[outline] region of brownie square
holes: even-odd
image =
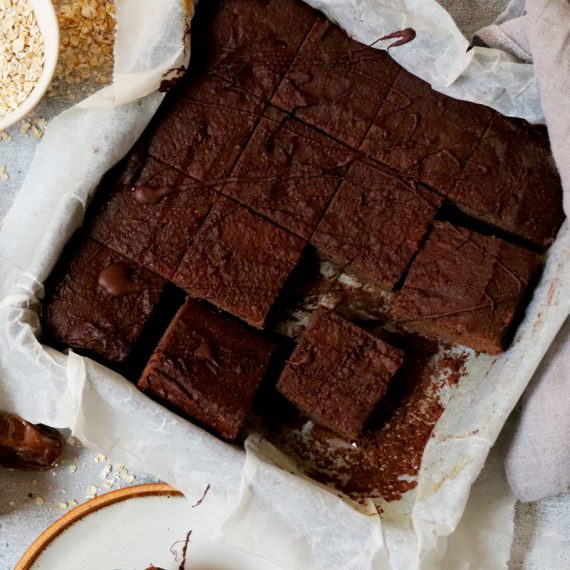
[[[183,175],[175,169],[156,160],[149,158],[133,184],[124,184],[121,179],[113,186],[93,220],[88,231],[90,236],[106,246],[166,278],[170,279],[187,249],[189,241],[193,238],[219,194],[200,183]]]
[[[163,279],[93,240],[86,238],[70,260],[61,264],[47,286],[48,294],[43,306],[43,331],[46,339],[84,351],[107,362],[122,363],[127,360],[160,298],[165,283]]]
[[[333,312],[320,308],[313,313],[309,326],[293,353],[277,383],[278,391],[314,420],[348,439],[354,439],[361,433],[368,418],[387,390],[390,380],[404,362],[404,353],[344,319]]]
[[[314,26],[298,52],[297,56],[271,101],[275,105],[293,114],[300,119],[318,128],[354,148],[358,148],[399,71],[399,67],[386,53],[359,43],[350,38],[340,29],[328,21],[320,19]]]
[[[345,173],[349,163],[356,158],[356,153],[312,129],[300,123],[274,108],[269,108],[261,120],[232,173],[230,180],[223,188],[224,192],[285,228],[305,239],[311,236]]]
[[[353,164],[323,217],[311,241],[317,248],[334,261],[348,266],[371,281],[388,290],[394,287],[406,269],[443,200],[439,196],[412,180],[398,177],[386,169],[371,163],[358,162]]]
[[[257,328],[262,328],[269,312],[286,280],[300,258],[305,242],[301,239],[247,209],[229,198],[221,197],[207,217],[174,275],[173,282],[194,297],[204,299],[240,318]]]
[[[190,76],[188,80],[169,95],[155,122],[156,127],[149,140],[148,152],[151,156],[179,169],[195,179],[215,185],[220,183],[229,173],[250,135],[265,105],[263,101],[216,75],[208,75],[200,77]]]
[[[513,324],[526,298],[530,286],[537,274],[541,263],[537,254],[498,238],[481,234],[443,222],[437,222],[426,243],[415,259],[400,294],[397,298],[392,311],[394,318],[411,330],[468,346],[477,351],[498,354],[506,347]]]
[[[483,105],[457,100],[434,91],[429,84],[402,69],[373,122],[360,149],[379,161],[403,174],[412,176],[439,191],[447,190],[452,187],[456,179],[460,177],[464,167],[493,116],[493,111]]]
[[[269,362],[274,346],[246,325],[206,304],[195,300],[187,300],[172,322],[152,356],[137,386],[153,398],[164,403],[186,417],[196,420],[212,429],[226,439],[234,439],[242,427]]]
[[[562,187],[551,153],[547,136],[536,129],[523,123],[497,115],[473,153],[461,176],[447,194],[462,211],[539,246],[546,247],[553,242],[564,216],[562,205]]]
[[[317,18],[317,12],[300,0],[210,0],[198,4],[196,18],[193,23],[192,36],[193,50],[190,70],[194,73],[206,72],[220,74],[233,83],[255,94],[265,100],[269,99],[287,70],[301,44]]]

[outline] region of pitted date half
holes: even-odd
[[[57,430],[43,425],[34,425],[13,414],[0,413],[0,465],[7,468],[27,470],[43,470],[51,468],[58,463],[62,456],[64,448],[63,438]]]

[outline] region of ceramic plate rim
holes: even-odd
[[[79,505],[55,521],[41,533],[27,549],[13,570],[33,570],[33,565],[52,542],[73,525],[89,515],[113,504],[134,498],[153,496],[183,496],[183,494],[165,483],[152,483],[131,486],[106,493],[89,500]]]

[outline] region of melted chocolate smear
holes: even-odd
[[[134,283],[130,278],[130,271],[131,267],[128,263],[119,262],[105,267],[100,273],[98,279],[98,285],[104,289],[109,294],[113,296],[120,296],[141,291],[147,288],[145,284]]]
[[[174,557],[177,562],[178,560],[178,554],[176,550],[176,546],[181,543],[183,544],[182,549],[181,556],[181,560],[179,565],[178,570],[185,570],[187,555],[187,551],[189,544],[192,531],[193,530],[189,530],[185,537],[185,539],[180,541],[176,541],[170,548],[170,552]]]
[[[149,205],[157,205],[162,199],[171,194],[178,192],[179,188],[176,186],[170,185],[154,186],[144,183],[135,185],[134,190],[134,196],[136,201],[142,204]]]
[[[290,362],[292,366],[297,367],[306,366],[312,364],[315,360],[314,352],[312,348],[308,348],[304,355],[298,360],[292,361]]]
[[[395,39],[400,38],[395,42],[390,44],[387,49],[388,49],[400,46],[410,42],[416,37],[416,31],[412,28],[407,28],[402,30],[394,32],[380,38],[380,41],[384,40]]]
[[[211,487],[211,484],[208,484],[204,491],[203,495],[202,496],[191,508],[199,507],[202,503],[206,497]]]
[[[186,66],[180,66],[180,67],[171,69],[163,74],[161,82],[159,86],[159,92],[166,92],[177,85],[183,77],[186,71]]]
[[[215,348],[210,342],[206,341],[199,346],[195,351],[195,355],[199,358],[212,361],[215,360]]]

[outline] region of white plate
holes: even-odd
[[[184,497],[166,485],[140,485],[119,490],[96,498],[81,505],[51,525],[31,546],[14,570],[120,570],[145,570],[152,564],[165,570],[180,570],[182,546],[188,533],[192,530],[188,544],[185,568],[189,570],[280,570],[276,566],[265,560],[243,552],[225,543],[210,541],[212,531],[204,515],[207,508],[207,497],[199,507],[192,508]]]

